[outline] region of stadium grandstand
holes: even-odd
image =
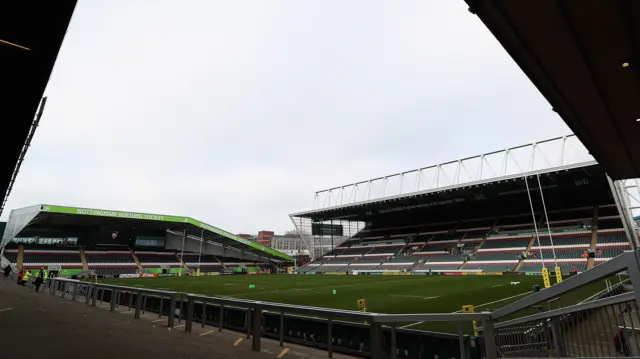
[[[401,273],[426,274],[442,272],[472,273],[509,272],[540,273],[543,267],[560,267],[564,273],[582,272],[621,254],[635,246],[635,230],[629,232],[620,211],[631,211],[627,201],[617,202],[620,194],[602,168],[574,136],[567,136],[433,166],[335,188],[316,193],[316,209],[292,214],[291,218],[315,260],[299,269],[299,273]]]
[[[228,232],[189,217],[185,217],[46,205],[39,205],[20,209],[12,210],[2,236],[1,253],[9,262],[22,269],[33,270],[45,267],[61,276],[80,276],[84,273],[108,277],[141,274],[177,274],[188,271],[200,273],[217,272],[254,272],[274,267],[283,262],[291,262],[292,258],[282,253],[236,236]]]
[[[314,261],[298,270],[305,273],[506,273],[538,273],[542,267],[559,265],[566,272],[585,271],[543,290],[517,294],[500,299],[521,298],[502,306],[488,300],[480,313],[442,313],[420,316],[345,311],[222,297],[192,297],[183,317],[183,302],[176,304],[176,296],[193,296],[186,290],[180,293],[54,278],[49,280],[52,296],[25,296],[20,286],[3,286],[4,298],[10,298],[19,315],[3,317],[8,343],[16,343],[40,328],[51,329],[34,345],[9,345],[2,347],[5,355],[68,357],[83,351],[102,357],[124,354],[154,356],[151,350],[168,354],[171,331],[155,329],[160,321],[194,334],[173,337],[181,352],[207,351],[205,357],[225,346],[220,343],[222,327],[243,333],[226,346],[234,351],[229,357],[254,357],[240,351],[245,334],[255,354],[273,357],[286,341],[337,352],[372,358],[422,358],[639,357],[640,345],[637,334],[640,301],[632,286],[640,280],[640,256],[624,250],[638,247],[637,229],[632,215],[633,205],[624,180],[640,176],[638,132],[637,30],[639,5],[632,1],[541,1],[467,0],[470,12],[481,19],[579,138],[568,136],[316,192],[316,208],[290,215]],[[107,270],[105,263],[172,270],[172,265],[191,267],[188,263],[207,263],[214,268],[236,262],[280,261],[285,258],[226,236],[190,218],[174,222],[162,216],[79,209],[72,213],[51,211],[54,206],[41,206],[13,212],[0,245],[7,245],[6,255],[43,264],[78,266],[78,256],[84,271],[91,263]],[[454,278],[432,277],[434,285],[407,285],[413,290],[450,289],[465,279],[464,291],[474,284],[480,287],[467,302],[475,304],[478,296],[512,288],[487,281],[511,278],[463,276]],[[375,294],[381,292],[378,278],[302,276],[284,282],[299,296],[337,298],[335,286],[319,286],[329,294],[300,290],[297,279],[331,281],[370,281]],[[629,275],[613,292],[610,286],[576,304],[551,308],[573,292],[617,275]],[[412,308],[432,310],[438,297],[415,293],[389,302],[393,310]],[[454,335],[409,329],[430,322],[451,321]],[[95,321],[95,330],[114,340],[96,352],[100,336],[76,331],[86,321]],[[81,304],[59,305],[60,301],[76,301],[119,313],[103,320]],[[54,230],[69,226],[74,216],[83,220],[72,223],[76,231],[62,236]],[[279,347],[261,348],[261,336],[281,341]],[[472,322],[474,335],[463,335],[461,321]],[[387,278],[386,284],[413,281],[423,278]],[[54,259],[41,248],[45,244],[59,249]],[[572,143],[586,156],[571,157],[568,152]],[[134,326],[130,318],[146,319],[154,325]],[[81,228],[94,228],[96,235],[81,235]],[[61,320],[53,315],[81,308]],[[195,341],[204,337],[217,342],[208,346]],[[108,242],[128,238],[128,242],[108,247]],[[104,216],[104,226],[87,223]],[[152,244],[158,241],[163,230],[164,248]],[[296,355],[284,348],[277,357]],[[76,338],[77,345],[66,345],[68,337]],[[449,303],[463,294],[442,298]],[[152,283],[183,278],[158,278]],[[357,286],[350,282],[338,292]],[[110,217],[101,212],[125,213]]]

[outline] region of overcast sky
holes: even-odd
[[[200,1],[114,0],[79,2],[46,92],[50,99],[3,217],[12,209],[41,203],[190,216],[233,232],[254,233],[264,228],[282,232],[293,227],[287,214],[313,207],[313,192],[322,189],[570,133],[567,127],[481,22],[469,12],[463,0],[260,0],[252,1],[206,0]]]

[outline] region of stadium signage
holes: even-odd
[[[120,273],[119,278],[137,278],[140,276],[137,274],[121,274]]]
[[[157,220],[160,221],[164,221],[164,216],[138,213],[109,211],[97,210],[83,209],[77,208],[77,214],[82,215],[100,216],[107,217],[112,217],[132,219]]]
[[[467,201],[465,198],[455,198],[447,200],[439,201],[435,201],[417,205],[403,206],[379,210],[378,213],[382,213],[397,212],[409,210],[419,208],[431,207],[445,205],[455,203],[459,203]]]

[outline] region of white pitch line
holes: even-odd
[[[425,296],[407,295],[398,295],[390,294],[390,296],[397,297],[404,297],[415,298],[419,298],[425,300],[426,300],[438,298],[441,296]]]
[[[473,306],[477,308],[492,304],[511,299],[522,296],[528,294],[530,294],[530,292],[527,292],[508,297],[494,301]],[[400,329],[404,329],[424,323],[426,321],[421,321],[414,323],[410,324],[400,327]],[[462,309],[457,311],[453,313],[462,313]]]
[[[504,298],[494,301],[477,305],[476,305],[473,307],[477,308],[500,302],[511,299],[519,297],[525,295],[532,293],[530,292],[525,292],[520,294]],[[457,311],[454,313],[460,313],[463,311],[461,310]]]
[[[181,325],[177,325],[173,327],[173,329],[183,327],[186,325],[184,324],[179,324]]]
[[[152,321],[152,323],[155,323],[166,320],[167,319],[159,319]]]
[[[504,286],[501,284],[497,285],[493,285],[492,288]]]
[[[14,309],[12,308],[3,308],[5,309],[0,309],[0,312],[4,312],[9,311]]]
[[[364,282],[356,284],[349,284],[330,286],[313,287],[307,288],[297,288],[287,289],[275,291],[266,291],[249,293],[245,293],[234,295],[232,297],[237,297],[251,295],[261,294],[274,293],[278,293],[298,291],[307,290],[311,291],[316,290],[327,289],[331,288],[332,289],[346,287],[353,287],[365,285],[378,284],[389,283],[389,281],[376,281],[374,282]]]

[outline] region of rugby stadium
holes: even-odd
[[[298,267],[294,258],[190,217],[47,205],[12,210],[4,227],[0,248],[2,268],[48,274],[44,290],[53,295],[48,311],[41,295],[25,296],[33,282],[23,281],[27,289],[4,286],[0,310],[12,338],[26,334],[18,329],[55,328],[40,337],[55,338],[60,327],[72,330],[82,322],[96,321],[107,329],[99,337],[115,336],[113,323],[125,317],[116,331],[128,331],[133,318],[145,324],[117,340],[108,340],[110,348],[144,349],[140,356],[177,338],[185,352],[206,348],[206,355],[221,357],[307,357],[434,358],[566,358],[640,357],[640,299],[633,287],[640,279],[640,259],[637,217],[640,203],[629,191],[637,188],[640,175],[640,106],[638,4],[631,1],[541,1],[466,0],[470,13],[488,28],[574,134],[316,191],[313,208],[289,214],[312,260]],[[40,82],[24,83],[33,92],[22,97],[30,103],[22,108],[24,131],[17,135],[10,168],[4,168],[8,195],[33,132],[26,131],[37,105],[75,5],[74,0],[45,40],[50,48],[41,66]],[[51,313],[67,313],[72,304],[87,309],[73,317],[50,317]],[[76,332],[78,341],[72,354],[49,342],[58,358],[77,354],[81,335]],[[231,355],[222,354],[223,332],[231,332]],[[193,336],[171,336],[171,330],[180,328]],[[101,322],[94,314],[103,311],[113,315]],[[33,348],[18,344],[19,356]],[[31,318],[35,301],[40,308],[36,319]],[[26,36],[20,43],[37,48]],[[10,317],[15,306],[22,315]],[[0,23],[0,37],[7,33]]]

